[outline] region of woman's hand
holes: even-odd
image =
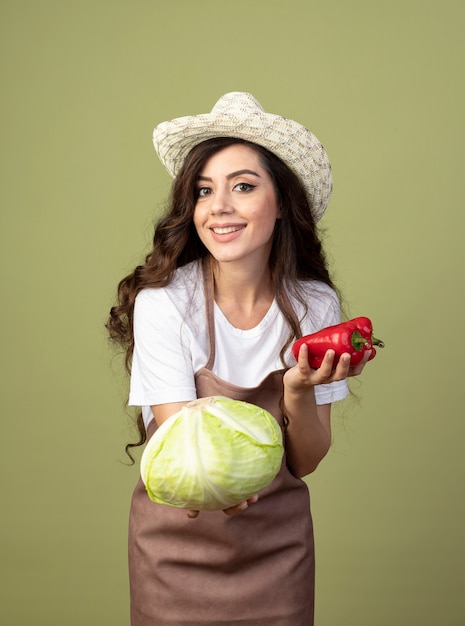
[[[224,513],[229,516],[234,516],[240,513],[248,508],[249,504],[252,504],[258,501],[258,497],[259,496],[255,495],[245,501],[233,506],[223,510]],[[200,511],[196,510],[188,510],[187,514],[189,518],[194,518],[198,517]]]
[[[308,349],[307,345],[303,344],[299,352],[297,365],[287,370],[284,376],[284,383],[291,391],[301,391],[312,387],[316,385],[327,384],[336,381],[342,380],[348,377],[360,375],[371,354],[371,350],[366,352],[362,361],[354,367],[350,367],[350,354],[344,353],[333,370],[333,365],[335,354],[334,350],[327,351],[320,367],[316,370],[310,368],[308,361]]]
[[[254,503],[258,501],[258,495],[255,495],[245,501],[238,504],[234,506],[223,510],[225,514],[230,516],[234,516],[242,512],[247,509],[249,505]]]

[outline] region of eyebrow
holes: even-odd
[[[241,169],[243,170],[238,170],[231,173],[225,177],[229,180],[238,176],[246,174],[252,175],[257,177],[260,178],[260,175],[256,172],[252,170],[246,169]],[[199,175],[196,180],[202,180],[211,181],[213,180],[209,177]]]

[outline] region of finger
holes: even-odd
[[[343,353],[340,358],[335,369],[333,378],[336,380],[342,380],[346,378],[349,374],[351,368],[350,364],[351,360],[351,357],[349,353]]]
[[[231,516],[238,514],[247,509],[249,505],[255,503],[258,499],[258,495],[255,495],[250,498],[232,507],[223,510],[225,514]]]
[[[303,370],[307,370],[309,368],[308,357],[308,347],[305,343],[301,345],[298,356],[298,363],[299,369]]]
[[[328,378],[331,374],[334,368],[335,351],[331,349],[326,351],[326,352],[318,372],[321,378],[324,379]]]
[[[224,509],[224,513],[229,516],[233,516],[247,509],[248,505],[247,501],[245,501],[241,503],[232,507],[230,507],[226,509]]]
[[[373,351],[373,350],[370,349],[365,352],[362,362],[364,366],[370,359]]]
[[[198,510],[188,510],[187,512],[187,516],[190,518],[194,519],[194,518],[198,517],[200,511]]]
[[[357,376],[361,374],[366,364],[369,360],[372,353],[372,352],[373,351],[369,350],[368,351],[364,353],[363,358],[361,362],[355,366],[350,368],[349,376]]]

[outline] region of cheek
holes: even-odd
[[[202,217],[202,212],[194,209],[194,213],[192,218],[193,224],[198,235],[201,240],[203,239],[205,233],[204,232],[202,227],[204,222],[203,215]]]
[[[200,211],[195,206],[194,211],[192,218],[193,224],[198,231],[201,221]]]
[[[256,212],[254,217],[264,225],[266,225],[270,228],[274,228],[276,220],[281,219],[281,210],[272,199],[270,202],[265,203],[261,210]]]

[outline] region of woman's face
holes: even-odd
[[[239,144],[233,144],[216,153],[206,162],[197,179],[196,202],[193,219],[199,238],[215,259],[220,262],[233,262],[244,261],[263,264],[268,262],[276,220],[281,217],[274,186],[271,177],[261,164],[259,154],[251,147]]]

